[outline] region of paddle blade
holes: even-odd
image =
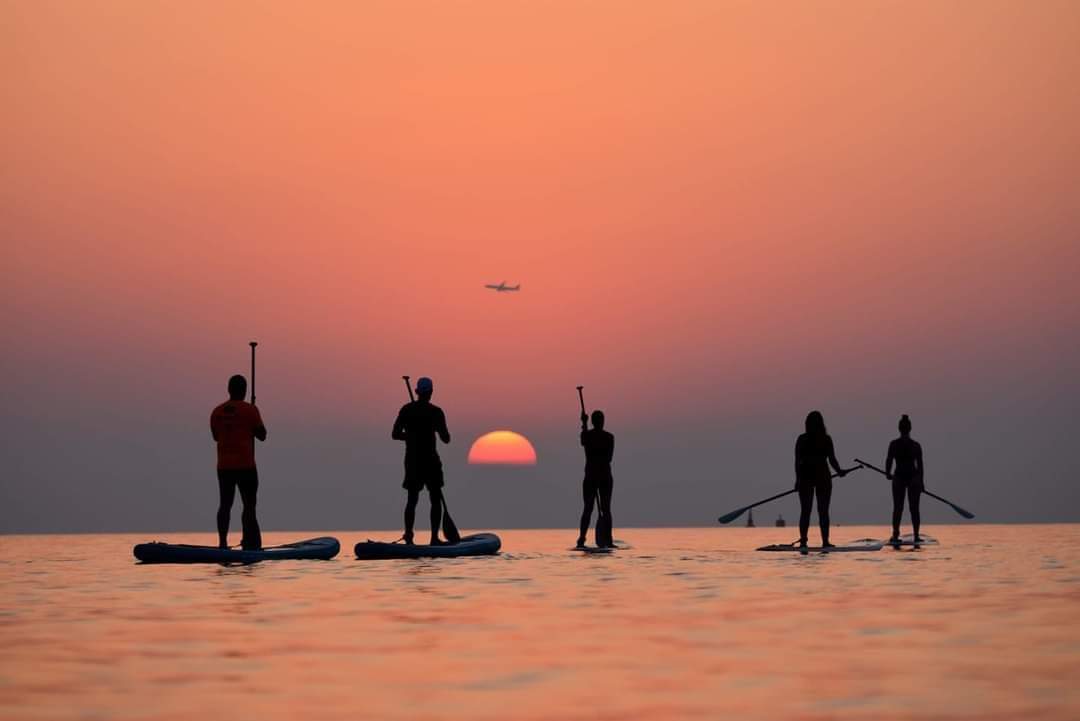
[[[452,544],[458,544],[461,540],[461,536],[459,531],[452,519],[449,513],[444,507],[443,517],[442,520],[443,532],[447,540]]]
[[[976,515],[954,504],[949,504],[958,514],[967,519],[974,519]]]
[[[924,489],[923,491],[925,494],[942,502],[949,506],[961,516],[967,519],[974,519],[975,515],[972,513],[960,507],[948,500],[934,493]]]
[[[721,524],[727,524],[738,518],[746,512],[749,507],[744,507],[719,517],[717,521]]]

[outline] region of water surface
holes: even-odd
[[[501,531],[504,552],[497,557],[430,561],[354,561],[351,544],[368,537],[392,540],[393,533],[336,532],[344,552],[332,562],[285,561],[244,566],[143,566],[135,563],[129,549],[146,535],[3,536],[0,544],[0,719],[403,719],[583,719],[1063,719],[1080,719],[1080,525],[956,526],[927,528],[943,545],[910,551],[800,556],[753,552],[756,546],[792,540],[791,528],[619,529],[615,535],[633,546],[608,557],[569,552],[573,530]],[[886,533],[883,527],[841,527],[833,535],[838,542]],[[323,534],[270,532],[268,545]],[[175,542],[212,542],[213,533],[168,535]]]

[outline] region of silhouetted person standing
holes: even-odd
[[[217,470],[220,500],[217,516],[219,547],[226,549],[232,504],[238,487],[243,505],[242,516],[242,548],[252,550],[262,549],[261,534],[256,515],[258,479],[254,453],[254,440],[266,441],[267,432],[257,407],[244,401],[247,390],[247,382],[243,375],[234,375],[228,381],[229,400],[213,409],[210,418],[211,435],[217,444]]]
[[[598,545],[604,547],[613,547],[612,531],[611,502],[613,487],[613,476],[611,468],[614,450],[614,435],[604,429],[605,417],[602,411],[596,410],[591,413],[593,428],[589,429],[587,424],[588,418],[583,411],[581,417],[582,429],[579,440],[585,451],[586,461],[582,490],[583,494],[583,510],[580,521],[580,531],[577,546],[584,547],[595,501],[599,498],[599,509],[597,523],[598,531],[601,527],[601,516],[607,520],[603,535],[598,533]]]
[[[418,380],[416,387],[417,400],[412,401],[401,408],[393,426],[392,438],[406,442],[404,465],[405,474],[403,484],[408,493],[404,517],[404,541],[409,544],[413,543],[415,511],[421,489],[427,488],[431,504],[430,520],[431,524],[431,545],[438,545],[442,543],[438,536],[441,524],[443,500],[441,490],[444,484],[442,464],[437,451],[436,436],[448,445],[450,441],[444,411],[430,402],[433,391],[433,384],[430,378],[423,377]]]
[[[885,465],[886,476],[892,481],[893,508],[892,519],[893,534],[890,542],[899,543],[900,527],[903,511],[905,494],[908,500],[915,542],[922,541],[919,535],[920,525],[920,499],[923,488],[924,467],[921,445],[910,437],[912,425],[908,416],[903,414],[898,424],[900,437],[890,442]]]
[[[829,509],[832,487],[829,465],[842,477],[848,472],[840,467],[836,459],[832,440],[827,433],[822,413],[815,410],[808,414],[805,421],[806,431],[798,437],[795,447],[795,464],[796,482],[800,503],[800,547],[807,547],[810,518],[815,494],[817,498],[819,521],[823,548],[834,547],[829,541]]]

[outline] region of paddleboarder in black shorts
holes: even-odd
[[[444,484],[442,464],[437,451],[436,435],[444,443],[450,443],[444,411],[430,402],[433,391],[433,384],[430,378],[423,377],[418,380],[416,387],[417,400],[412,401],[401,408],[393,425],[392,438],[406,442],[403,486],[408,492],[407,502],[404,513],[404,539],[407,544],[413,544],[415,511],[421,489],[427,488],[430,500],[431,545],[440,545],[439,533],[443,511],[442,488]]]
[[[613,547],[614,543],[611,534],[611,499],[613,488],[613,477],[611,467],[614,450],[614,435],[604,429],[605,417],[602,411],[596,410],[591,414],[593,428],[589,430],[587,425],[588,417],[583,411],[581,415],[582,430],[580,436],[580,441],[585,451],[586,461],[583,485],[583,510],[580,521],[580,533],[577,542],[577,547],[584,547],[595,501],[599,498],[599,514],[608,520],[601,538],[600,532],[601,522],[599,516],[597,521],[598,531],[598,545],[602,547]]]
[[[233,375],[228,382],[229,400],[213,409],[210,419],[211,434],[217,445],[217,470],[220,500],[217,515],[217,526],[220,548],[226,548],[231,512],[236,490],[239,489],[243,505],[242,516],[242,548],[249,550],[261,550],[261,533],[256,515],[258,480],[254,451],[254,440],[265,441],[268,435],[258,408],[244,400],[247,392],[247,382],[243,375]]]
[[[900,543],[900,525],[903,513],[905,494],[908,500],[915,544],[920,542],[920,499],[923,488],[924,467],[921,445],[910,437],[912,425],[908,416],[903,414],[898,424],[900,437],[890,442],[885,465],[886,476],[892,481],[893,506],[891,543]]]
[[[823,548],[835,547],[829,541],[829,507],[831,499],[832,483],[829,466],[836,470],[837,476],[844,476],[849,472],[841,468],[836,458],[832,440],[828,434],[822,414],[815,410],[808,414],[805,421],[806,431],[798,437],[795,448],[795,460],[796,486],[800,501],[800,547],[807,547],[809,523],[815,495],[817,499],[819,522]]]

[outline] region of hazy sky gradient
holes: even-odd
[[[1073,2],[682,2],[506,3],[0,3],[2,294],[0,531],[212,529],[217,492],[207,420],[231,373],[247,371],[247,340],[261,341],[257,396],[271,436],[259,450],[263,528],[391,528],[400,523],[402,447],[388,436],[404,394],[400,374],[431,375],[455,439],[445,453],[449,498],[463,527],[574,525],[578,511],[582,457],[577,441],[577,383],[616,435],[616,524],[710,524],[718,514],[791,485],[792,445],[808,409],[822,409],[841,456],[882,459],[901,412],[910,413],[926,454],[929,486],[992,521],[1080,520],[1077,461],[1080,349],[1080,4]],[[890,502],[885,480],[865,472],[837,482],[833,519],[887,523]],[[468,467],[464,460],[473,439],[499,427],[526,434],[538,451],[536,468]],[[521,293],[495,295],[482,283],[523,283]],[[927,500],[930,521],[958,518]]]

